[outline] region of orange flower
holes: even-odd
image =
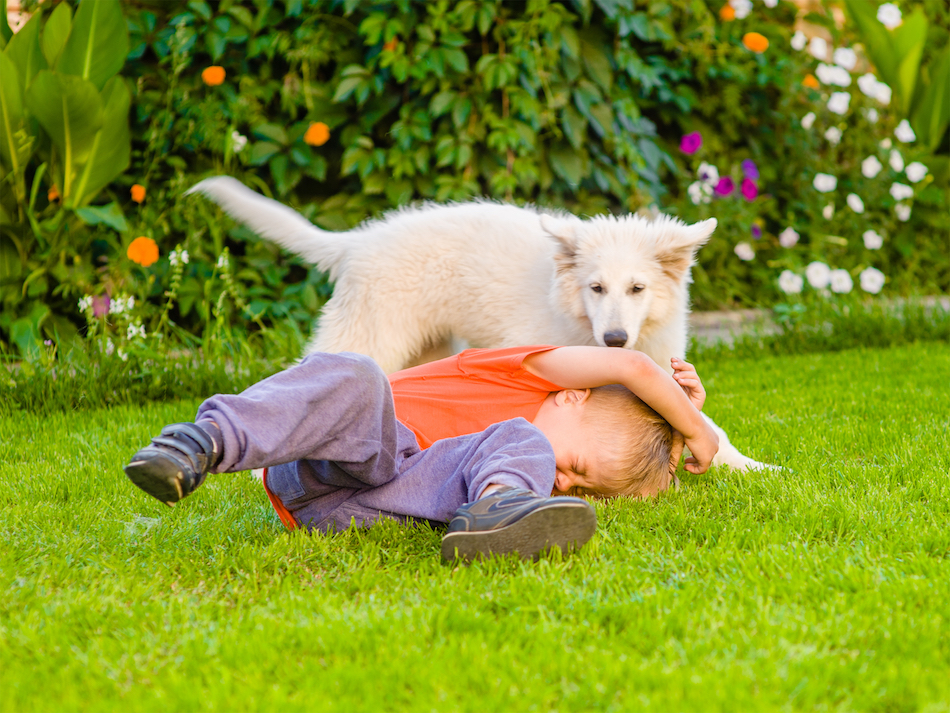
[[[157,261],[159,256],[158,247],[154,240],[148,237],[141,236],[132,241],[127,250],[127,255],[129,259],[145,267],[148,267]]]
[[[52,203],[60,199],[60,194],[57,186],[54,184],[49,188],[48,193],[48,202]]]
[[[720,10],[720,18],[725,21],[729,21],[734,20],[736,15],[735,10],[731,5],[727,3]]]
[[[384,43],[383,48],[384,50],[392,52],[398,47],[398,37],[394,37],[386,43]]]
[[[138,184],[134,184],[131,188],[130,192],[132,200],[137,203],[141,203],[145,200],[146,190],[142,185]]]
[[[749,32],[744,35],[742,41],[744,46],[751,51],[757,53],[761,53],[768,49],[769,45],[769,42],[767,38],[761,34],[756,32]]]
[[[201,76],[204,83],[210,86],[217,86],[223,83],[225,79],[226,73],[223,67],[219,66],[210,66],[203,70]]]
[[[322,122],[312,122],[309,126],[304,136],[304,142],[312,146],[321,146],[329,140],[330,136],[330,131],[328,126]]]
[[[803,85],[809,88],[818,89],[820,85],[816,77],[812,74],[808,74],[803,81]]]

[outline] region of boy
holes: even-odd
[[[201,404],[195,424],[172,424],[133,457],[125,472],[141,489],[171,505],[198,487],[207,473],[266,467],[269,496],[286,524],[326,530],[369,524],[381,517],[451,522],[441,548],[445,559],[515,552],[529,558],[554,545],[566,551],[583,545],[594,533],[597,518],[591,505],[575,497],[546,497],[571,491],[608,495],[624,491],[618,465],[632,455],[604,441],[602,424],[590,416],[610,412],[601,402],[618,398],[575,389],[547,392],[531,423],[520,416],[433,443],[423,437],[427,450],[421,451],[415,434],[396,418],[392,393],[384,375],[371,359],[353,354],[314,354],[296,366],[255,385],[239,395],[218,395]],[[715,436],[674,381],[656,367],[617,369],[618,360],[601,354],[618,349],[536,347],[535,368],[546,374],[569,378],[558,370],[576,371],[582,379],[632,384],[685,434],[697,458],[688,466],[701,473],[715,452]],[[673,447],[669,425],[633,423],[627,417],[628,430],[661,433],[661,438],[634,439],[634,459],[643,458],[648,469],[669,471]],[[660,386],[646,383],[660,376]],[[665,429],[668,447],[661,448]]]

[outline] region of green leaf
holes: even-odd
[[[449,90],[445,90],[435,95],[429,105],[430,112],[433,117],[438,117],[445,113],[450,109],[456,98],[456,92]]]
[[[581,52],[584,64],[588,74],[604,91],[609,93],[612,87],[613,73],[610,60],[607,54],[602,48],[603,43],[593,41],[595,36],[586,33],[581,42]]]
[[[586,136],[587,121],[573,106],[569,105],[562,110],[561,121],[566,136],[571,144],[575,149],[579,149],[582,145]]]
[[[279,145],[271,142],[263,141],[254,144],[251,148],[249,159],[250,164],[257,166],[262,165],[268,161],[274,155],[282,149]]]
[[[37,12],[20,30],[7,45],[6,53],[16,68],[21,90],[25,91],[29,86],[37,72],[48,67],[40,46],[40,29],[41,13]]]
[[[79,76],[91,82],[101,91],[107,81],[121,70],[129,50],[129,38],[127,26],[119,5],[119,0],[88,0],[81,3],[75,17],[69,37],[55,67],[58,71]]]
[[[89,206],[81,208],[77,208],[74,212],[84,224],[92,226],[102,224],[106,225],[121,233],[128,230],[128,224],[117,202],[114,201],[104,206]]]
[[[21,172],[21,166],[15,134],[19,128],[24,114],[23,99],[20,85],[16,70],[7,53],[3,51],[0,55],[0,76],[5,78],[0,84],[0,156],[5,164],[11,167],[15,176]]]
[[[456,71],[460,73],[468,72],[469,67],[468,58],[462,50],[454,48],[447,48],[442,51],[446,62]]]
[[[863,0],[844,0],[848,12],[858,29],[866,52],[878,71],[882,80],[893,89],[897,89],[899,59],[893,46],[891,34],[876,17],[876,4]]]
[[[284,127],[271,123],[265,123],[255,127],[253,132],[255,136],[268,139],[280,145],[288,145],[288,139],[287,133]]]
[[[550,164],[556,174],[566,181],[572,188],[576,188],[585,176],[585,162],[580,152],[575,150],[568,146],[561,146],[552,149],[549,153]]]
[[[7,21],[7,4],[6,0],[0,0],[0,50],[2,50],[14,35]]]
[[[65,202],[67,206],[82,206],[93,200],[98,193],[129,167],[131,144],[128,119],[131,97],[123,77],[113,76],[106,84],[100,96],[103,105],[102,128],[97,132],[93,146],[77,181],[73,196]]]
[[[64,2],[56,7],[52,13],[43,30],[41,41],[42,51],[49,67],[55,66],[58,59],[66,44],[72,24],[72,13],[68,4]]]
[[[939,143],[950,124],[950,41],[941,53],[929,64],[930,83],[921,92],[911,122],[919,139],[931,152],[935,152]]]
[[[338,103],[346,100],[364,80],[364,76],[351,76],[342,80],[338,86],[332,98],[333,103]]]

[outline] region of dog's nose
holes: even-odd
[[[609,347],[624,347],[628,338],[626,331],[622,330],[614,330],[616,331],[611,331],[604,334],[604,342]]]

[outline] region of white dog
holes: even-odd
[[[583,221],[571,215],[485,201],[404,208],[340,234],[320,230],[298,213],[226,176],[204,180],[189,191],[203,193],[252,230],[326,270],[335,284],[333,296],[324,307],[306,351],[351,351],[372,356],[387,373],[401,369],[430,345],[452,337],[476,346],[497,348],[533,344],[616,346],[640,350],[670,372],[670,357],[686,355],[689,273],[695,254],[717,227],[714,218],[690,226],[672,217],[602,216]],[[744,469],[763,465],[740,454],[717,427],[721,446],[714,463]]]

